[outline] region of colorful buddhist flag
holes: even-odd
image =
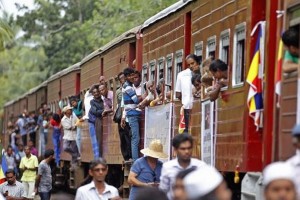
[[[1,159],[1,163],[0,174],[0,183],[6,182],[5,181],[5,172],[6,172],[8,167],[7,166],[7,162],[5,157],[2,153]]]
[[[258,26],[259,31],[258,35],[254,52],[254,54],[247,77],[247,82],[250,86],[247,100],[249,111],[249,115],[254,119],[254,123],[257,128],[257,129],[263,126],[262,125],[263,103],[263,57],[263,51],[264,41],[263,37],[264,33],[264,23]]]
[[[281,38],[279,42],[279,43],[277,59],[276,73],[275,86],[275,92],[277,96],[276,100],[278,108],[279,106],[280,108],[280,102],[279,104],[281,93],[281,80],[282,72],[283,56],[283,43]]]

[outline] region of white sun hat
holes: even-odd
[[[143,154],[150,157],[157,158],[168,158],[168,155],[163,152],[163,146],[160,140],[152,140],[148,148],[145,148],[140,151]]]

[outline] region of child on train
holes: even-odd
[[[286,73],[290,73],[298,70],[299,65],[298,60],[299,62],[298,54],[299,56],[299,34],[298,30],[294,28],[290,28],[284,32],[282,36],[282,40],[286,50],[284,56],[284,62],[282,68],[283,72]]]

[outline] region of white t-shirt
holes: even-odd
[[[182,71],[177,75],[177,79],[176,83],[175,92],[180,92],[181,94],[181,99],[183,106],[184,109],[192,109],[193,103],[193,97],[192,90],[193,86],[191,82],[192,74],[192,72],[189,68]]]
[[[93,96],[90,92],[89,94],[89,90],[85,93],[84,98],[85,114],[83,117],[83,119],[88,119],[88,114],[91,107],[90,102],[93,98]]]

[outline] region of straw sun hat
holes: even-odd
[[[157,158],[168,158],[168,155],[163,152],[163,145],[162,145],[160,140],[152,140],[148,148],[142,149],[140,152],[145,155],[150,157]]]

